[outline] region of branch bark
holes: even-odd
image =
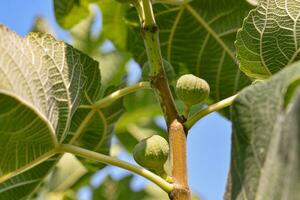
[[[170,194],[169,195],[170,199],[175,200],[186,200],[191,199],[190,191],[189,189],[187,172],[186,153],[187,155],[186,148],[187,135],[182,123],[177,120],[174,120],[171,124],[169,128],[169,137],[170,151],[170,155],[172,167],[172,176],[174,183],[174,188]]]

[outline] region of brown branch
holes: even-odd
[[[166,78],[165,73],[161,67],[161,71],[156,75],[150,77],[150,81],[151,85],[154,90],[161,105],[161,107],[165,116],[165,118],[168,128],[171,124],[174,120],[179,118],[179,115],[175,106],[175,105],[171,92],[169,88],[169,85]]]

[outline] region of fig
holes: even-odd
[[[181,99],[187,107],[197,104],[202,102],[209,96],[210,88],[207,82],[204,80],[192,74],[185,74],[187,75],[182,75],[178,80],[176,86],[176,93],[179,99]]]
[[[140,141],[134,148],[133,151],[133,155],[134,159],[137,163],[143,167],[155,172],[160,173],[164,171],[164,165],[168,158],[169,150],[169,146],[167,141],[162,137],[158,135],[154,135]]]

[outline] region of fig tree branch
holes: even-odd
[[[141,31],[145,46],[150,67],[150,72],[149,76],[151,85],[160,103],[168,127],[170,151],[170,157],[172,169],[172,178],[174,182],[174,190],[169,195],[170,199],[175,200],[186,200],[190,199],[190,193],[187,176],[186,151],[186,133],[183,125],[183,121],[179,115],[174,102],[174,99],[171,93],[164,69],[159,39],[159,30],[155,20],[151,0],[138,0],[135,5],[141,22]]]
[[[151,0],[138,0],[137,10],[139,14],[141,21],[141,31],[145,46],[150,67],[150,74],[149,74],[151,86],[155,92],[161,105],[162,110],[164,114],[168,127],[174,119],[178,119],[179,115],[176,108],[173,97],[170,90],[169,86],[163,66],[163,59],[162,59],[160,46],[159,37],[158,27],[155,20],[153,11],[152,6]]]
[[[118,99],[126,95],[137,91],[143,89],[151,89],[150,83],[148,82],[140,82],[133,85],[129,86],[126,87],[116,91],[100,100],[96,102],[91,105],[81,105],[80,108],[90,108],[96,110],[103,108],[108,106]]]

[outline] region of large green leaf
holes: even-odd
[[[85,55],[62,42],[55,40],[52,36],[45,34],[31,33],[24,39],[9,30],[1,24],[0,29],[0,134],[0,187],[5,187],[7,178],[15,176],[12,180],[15,185],[11,185],[10,188],[5,188],[6,192],[18,186],[18,181],[22,182],[26,182],[23,177],[28,178],[28,182],[32,181],[32,177],[42,169],[39,164],[52,156],[60,143],[67,138],[68,130],[71,123],[71,119],[77,108],[80,103],[85,104],[90,101],[94,101],[99,98],[100,92],[100,71],[97,62]],[[23,188],[28,194],[32,191],[33,187],[27,187],[26,183]],[[31,170],[24,175],[20,173],[37,165],[36,170]],[[50,164],[46,168],[51,169]],[[11,199],[17,198],[12,196]]]
[[[211,89],[211,98],[215,101],[219,100],[234,94],[242,88],[250,83],[247,77],[240,72],[237,61],[235,57],[235,50],[234,43],[238,28],[241,27],[243,18],[246,16],[251,7],[245,0],[219,0],[199,1],[195,0],[181,5],[155,5],[154,9],[157,22],[160,29],[160,39],[163,57],[169,61],[174,67],[177,75],[185,73],[192,73],[203,78],[209,82]],[[145,49],[139,33],[139,26],[134,24],[139,24],[135,12],[128,17],[131,21],[131,29],[128,41],[128,48],[133,52],[136,59],[141,65],[147,60]]]
[[[257,8],[251,11],[245,20],[242,29],[238,32],[236,45],[238,57],[240,64],[241,70],[245,72],[248,76],[256,78],[267,78],[280,70],[289,64],[300,59],[299,50],[299,44],[300,40],[299,36],[300,32],[299,27],[299,22],[300,2],[295,0],[260,0]]]
[[[233,120],[232,155],[231,167],[228,186],[226,195],[226,199],[255,199],[259,200],[268,199],[300,199],[300,193],[299,189],[300,183],[300,153],[300,114],[299,106],[300,104],[300,92],[299,88],[300,82],[300,63],[296,62],[275,75],[267,81],[253,85],[247,88],[240,93],[233,106]]]

